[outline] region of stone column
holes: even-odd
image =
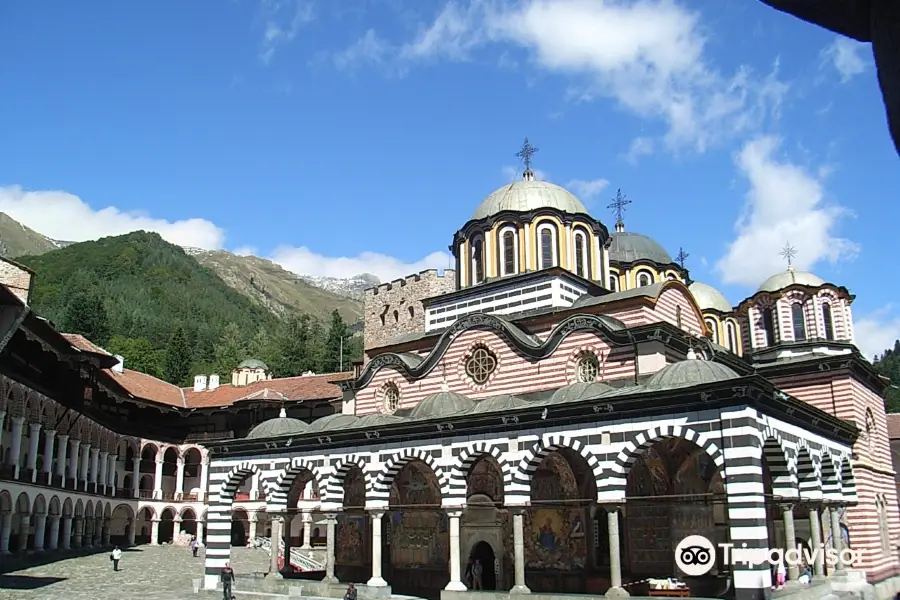
[[[35,522],[34,535],[34,549],[36,552],[40,552],[44,550],[44,540],[46,532],[47,515],[44,513],[37,513],[34,518]]]
[[[817,577],[825,577],[824,566],[824,559],[823,554],[824,550],[821,540],[821,523],[818,508],[810,506],[809,511],[809,519],[811,535],[810,544],[812,552],[819,550],[815,556],[813,567],[813,575]]]
[[[449,518],[450,570],[450,580],[444,589],[451,591],[467,591],[467,587],[463,583],[461,579],[460,550],[460,519],[462,512],[461,510],[446,511]],[[380,528],[379,530],[378,540],[379,542],[379,560],[380,558]],[[373,569],[374,567],[374,547],[373,549]],[[374,530],[373,532],[373,542],[374,540]]]
[[[158,542],[159,524],[160,523],[159,519],[153,518],[151,525],[151,532],[150,545],[157,545],[160,543]]]
[[[197,520],[197,541],[200,546],[204,545],[203,541],[205,526],[205,522],[201,520]]]
[[[511,594],[524,594],[531,593],[525,582],[524,541],[524,508],[518,507],[511,509],[513,513],[514,560],[514,565],[515,583],[513,587],[510,591]]]
[[[137,524],[135,519],[130,519],[126,521],[126,532],[127,530],[126,542],[128,546],[134,546],[136,538],[136,528]]]
[[[325,515],[326,517],[327,542],[326,547],[326,574],[323,581],[327,583],[338,583],[338,579],[334,576],[335,558],[335,542],[336,514],[330,513]]]
[[[59,546],[60,522],[60,515],[49,515],[49,524],[50,528],[48,550],[57,550]]]
[[[183,457],[177,457],[176,474],[176,479],[175,498],[180,501],[182,499],[184,491],[184,468],[185,466]]]
[[[139,499],[139,494],[140,476],[141,478],[140,469],[140,459],[138,455],[133,458],[133,468],[132,493],[134,499]]]
[[[20,553],[27,550],[28,535],[29,533],[31,522],[30,515],[26,514],[22,514],[20,517],[17,544],[17,549]]]
[[[201,463],[201,473],[198,500],[202,502],[205,501],[208,492],[209,478],[209,456],[203,456]]]
[[[56,434],[56,430],[45,430],[45,437],[43,453],[44,461],[40,472],[48,474],[48,483],[49,481],[49,475],[51,475],[53,471],[52,469],[53,461],[54,443]]]
[[[839,506],[835,505],[830,508],[830,517],[832,536],[832,541],[833,547],[837,555],[837,561],[835,565],[835,569],[833,575],[840,576],[846,576],[845,566],[841,556],[843,548],[843,542],[840,524]]]
[[[79,473],[79,460],[80,440],[71,439],[70,444],[69,465],[68,472],[69,478],[76,482],[76,489]]]
[[[311,549],[312,516],[311,512],[308,510],[303,510],[301,515],[303,527],[303,540],[302,549]]]
[[[385,587],[389,584],[383,579],[382,570],[383,563],[382,554],[382,520],[385,510],[374,510],[369,512],[371,520],[372,558],[372,575],[366,584],[370,587]]]
[[[605,507],[607,512],[607,521],[611,579],[610,586],[606,593],[606,597],[613,598],[626,597],[630,595],[622,586],[619,525],[619,506]]]
[[[5,423],[6,410],[0,410],[0,447],[2,447],[3,436],[5,432],[4,431],[4,427],[1,425]]]
[[[95,447],[89,451],[90,461],[90,468],[88,474],[88,483],[97,485],[98,481],[99,457],[99,448]]]
[[[58,436],[56,444],[57,457],[56,470],[56,475],[62,478],[62,485],[65,485],[66,473],[66,453],[68,448],[69,436],[64,434]]]
[[[95,547],[102,546],[103,533],[105,526],[105,519],[101,517],[96,518],[94,523],[93,540],[93,544]]]
[[[81,547],[85,547],[87,548],[92,547],[93,543],[92,526],[93,528],[93,518],[83,517],[81,520],[82,525],[80,538],[81,542]]]
[[[25,420],[24,417],[13,417],[11,420],[12,429],[11,434],[11,443],[8,456],[7,464],[14,466],[14,477],[18,477],[20,461],[22,437],[23,433],[23,428]]]
[[[103,451],[98,453],[98,464],[97,477],[96,477],[98,488],[102,488],[104,493],[107,486],[108,451]]]
[[[270,568],[267,577],[274,578],[281,578],[281,574],[278,565],[278,558],[280,550],[281,530],[281,518],[273,514],[271,518],[270,558]]]
[[[108,464],[106,472],[107,477],[106,482],[107,487],[111,489],[113,493],[115,493],[116,485],[116,472],[118,455],[109,453],[107,457]]]
[[[81,444],[81,461],[79,469],[79,479],[83,484],[82,489],[86,489],[89,478],[89,465],[91,446],[90,444]]]
[[[9,546],[12,529],[12,511],[2,511],[0,514],[0,554],[9,554]]]
[[[62,523],[61,546],[62,550],[68,550],[71,548],[72,536],[72,516],[62,516]]]
[[[101,544],[104,546],[108,546],[110,542],[110,534],[111,524],[109,519],[104,519],[102,523],[101,536]]]
[[[786,550],[797,548],[792,504],[781,505],[785,536],[785,542]],[[792,581],[796,583],[799,577],[799,568],[796,563],[787,565],[787,575],[788,581]]]
[[[252,501],[256,501],[258,499],[259,487],[259,473],[253,473],[250,477],[251,480],[250,483],[249,499]]]
[[[29,426],[29,444],[26,459],[26,469],[31,471],[31,481],[36,481],[37,459],[38,455],[39,439],[41,427],[41,423],[31,423]]]
[[[161,456],[156,458],[155,467],[153,498],[155,499],[162,499],[163,460]]]
[[[282,535],[284,547],[283,553],[284,559],[282,569],[282,573],[292,573],[293,569],[290,558],[291,556],[291,542],[293,521],[296,513],[288,512],[284,514],[282,529]]]

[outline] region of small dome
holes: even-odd
[[[257,359],[249,358],[241,362],[237,367],[237,369],[241,369],[245,368],[252,369],[262,369],[265,371],[269,370],[265,363]]]
[[[610,260],[627,263],[643,260],[648,260],[660,264],[671,264],[673,260],[667,251],[658,243],[650,237],[638,233],[623,231],[617,231],[610,234],[611,242],[609,249]]]
[[[372,413],[359,418],[349,427],[354,428],[361,428],[374,427],[391,424],[404,421],[405,419],[396,415],[375,413]]]
[[[612,389],[609,385],[599,382],[577,382],[556,390],[550,398],[548,403],[555,404],[570,402],[574,402],[586,399],[590,399],[606,393]]]
[[[448,391],[442,391],[426,397],[410,412],[410,417],[416,419],[421,419],[436,418],[450,416],[466,411],[470,410],[476,405],[471,399],[463,395]]]
[[[826,284],[824,280],[812,273],[807,271],[800,271],[790,268],[785,271],[772,276],[760,285],[757,292],[776,292],[792,285],[801,285],[813,287],[817,287]]]
[[[527,401],[515,396],[504,394],[489,397],[477,402],[471,412],[474,414],[493,412],[502,412],[520,407],[528,403]]]
[[[279,417],[267,420],[254,427],[246,436],[247,439],[260,439],[278,437],[305,433],[310,430],[310,425],[305,422],[298,419],[287,417],[284,409],[282,409]]]
[[[693,295],[701,311],[710,309],[728,313],[733,311],[733,308],[723,294],[715,288],[705,283],[699,282],[694,282],[688,287]]]
[[[472,216],[472,220],[482,219],[503,211],[508,211],[526,212],[540,208],[550,208],[569,213],[589,214],[587,210],[581,201],[566,189],[546,181],[522,180],[504,186],[491,193],[478,207]]]
[[[668,388],[684,386],[691,386],[728,380],[740,377],[734,370],[717,362],[695,359],[688,359],[666,366],[651,377],[645,387],[650,388]]]
[[[309,427],[309,432],[319,432],[347,427],[352,427],[359,418],[354,415],[346,415],[341,413],[337,413],[319,418],[312,422]]]

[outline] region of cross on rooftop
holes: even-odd
[[[632,203],[632,201],[627,199],[625,195],[618,188],[616,197],[607,207],[608,209],[612,209],[617,221],[617,225],[625,223],[623,219],[626,206]]]
[[[683,270],[685,267],[686,259],[691,255],[685,251],[681,246],[677,255],[676,260]]]
[[[526,137],[520,150],[514,155],[523,161],[526,170],[531,170],[532,158],[535,153],[540,150],[532,145],[531,145],[527,137]]]
[[[783,248],[780,252],[780,256],[786,260],[790,269],[793,265],[793,260],[797,255],[796,248],[791,245],[790,242],[786,242],[785,246]]]

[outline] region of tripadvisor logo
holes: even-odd
[[[817,548],[811,551],[806,548],[790,548],[786,550],[779,548],[747,548],[745,543],[739,549],[730,543],[719,543],[718,547],[722,552],[724,563],[737,566],[742,564],[749,567],[765,564],[776,565],[783,563],[789,566],[813,565],[821,556],[826,564],[832,567],[840,563],[849,566],[854,564],[858,557],[857,552],[849,548],[845,548],[838,552],[833,548]],[[675,547],[675,561],[678,568],[688,576],[701,576],[710,571],[716,563],[716,546],[704,536],[692,535],[685,538]]]

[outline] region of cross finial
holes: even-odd
[[[677,255],[676,260],[683,270],[685,267],[686,259],[691,255],[685,251],[681,246]]]
[[[527,137],[526,137],[521,148],[515,155],[516,157],[521,159],[525,167],[525,171],[530,171],[532,164],[532,156],[540,150],[531,145]]]
[[[611,209],[616,217],[616,231],[619,232],[624,231],[624,214],[626,206],[633,201],[627,199],[625,195],[618,188],[616,198],[606,207]]]
[[[789,243],[791,242],[787,242],[783,248],[780,253],[780,256],[786,260],[788,264],[788,268],[791,269],[793,266],[793,259],[797,256],[797,252],[795,248]]]

